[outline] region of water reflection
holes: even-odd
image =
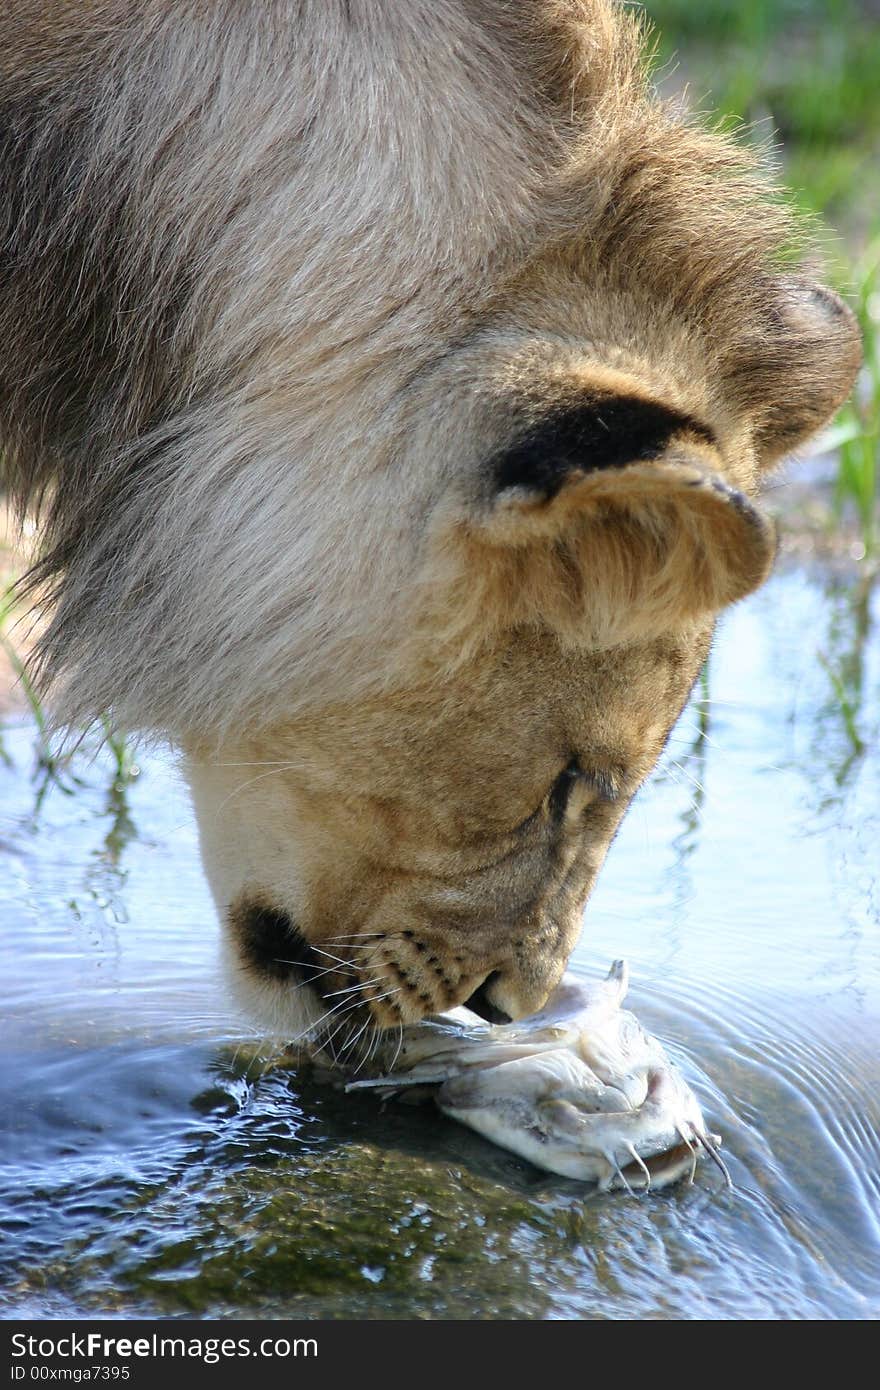
[[[872,625],[872,584],[867,576],[851,584],[835,586],[829,594],[829,615],[827,641],[818,654],[819,663],[829,679],[829,696],[819,711],[817,733],[827,733],[828,727],[837,725],[836,738],[817,738],[813,751],[819,756],[829,745],[835,749],[834,762],[830,768],[835,788],[843,786],[866,751],[870,737],[876,741],[877,727],[870,731],[862,728],[865,699],[865,661]]]

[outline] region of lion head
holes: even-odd
[[[623,814],[659,755],[706,656],[717,613],[761,584],[774,560],[774,532],[755,499],[765,470],[824,423],[849,390],[860,358],[853,316],[793,260],[788,212],[747,151],[659,101],[649,87],[639,20],[607,0],[383,4],[336,0],[227,6],[87,0],[76,11],[17,0],[0,21],[0,94],[7,114],[1,146],[0,417],[12,486],[23,508],[47,496],[45,557],[35,575],[53,590],[41,671],[63,720],[80,721],[110,709],[120,726],[166,735],[182,750],[234,980],[251,1007],[288,1036],[326,1020],[341,1042],[467,1001],[487,1018],[516,1017],[539,1007],[564,971],[590,890]]]

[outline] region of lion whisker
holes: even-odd
[[[371,986],[377,985],[382,983],[382,977],[375,977],[369,980],[365,980],[339,990],[327,992],[324,998],[329,999],[334,997],[353,993],[364,989]]]
[[[361,1026],[357,1033],[347,1039],[340,1049],[340,1054],[348,1049],[353,1047],[357,1041],[370,1026],[371,1020],[368,1018]]]
[[[397,986],[381,994],[368,996],[365,1002],[371,1004],[379,1002],[402,992],[402,986]]]
[[[336,1052],[332,1045],[332,1041],[340,1031],[347,1029],[350,1025],[348,1018],[343,1016],[340,1021],[332,1031],[320,1040],[320,1047],[323,1049],[328,1048],[335,1064],[338,1060]],[[345,1043],[340,1049],[340,1052],[344,1051]]]
[[[219,767],[260,767],[281,768],[288,770],[293,770],[301,768],[303,764],[280,760],[254,760],[252,761],[214,761],[209,765]]]
[[[289,763],[276,766],[265,772],[234,787],[217,806],[214,811],[215,818],[226,808],[231,800],[242,792],[271,776],[276,775],[282,771],[302,771],[302,764]]]
[[[330,952],[311,944],[310,949],[315,952],[324,956],[353,971],[356,971],[356,967],[352,961],[344,960]]]
[[[697,778],[693,777],[681,763],[673,759],[668,761],[667,768],[673,767],[679,771],[691,784],[701,796],[705,796],[706,792],[704,786]]]
[[[334,937],[326,938],[326,942],[330,944],[341,944],[347,941],[358,941],[366,937],[378,937],[389,936],[389,939],[393,939],[394,934],[390,935],[384,932],[377,932],[362,932],[338,935]]]
[[[398,1039],[393,1059],[389,1070],[392,1074],[397,1063],[403,1046],[404,1032],[404,1026],[401,1021],[398,1025]]]
[[[338,966],[332,965],[315,971],[311,974],[309,979],[300,982],[290,987],[292,992],[302,989],[312,984],[314,980],[329,973],[338,973]],[[278,963],[287,964],[294,966],[300,966],[302,962],[295,960],[277,957],[273,959]]]
[[[316,1030],[327,1020],[335,1016],[344,1014],[361,1006],[359,1000],[353,1001],[339,1001],[316,1020],[310,1023],[301,1032],[290,1039],[288,1045],[292,1047],[315,1034]]]

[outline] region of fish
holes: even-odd
[[[660,1042],[646,1031],[632,1013],[621,1008],[630,983],[627,962],[616,959],[604,979],[592,981],[567,973],[542,1010],[526,1019],[506,1024],[488,1024],[463,1006],[404,1029],[378,1048],[371,1059],[371,1074],[342,1080],[347,1091],[376,1090],[384,1099],[420,1087],[444,1114],[547,1172],[596,1185],[600,1191],[661,1189],[680,1181],[693,1182],[700,1156],[709,1156],[732,1187],[729,1171],[718,1151],[721,1138],[709,1132],[695,1094]]]

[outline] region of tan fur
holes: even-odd
[[[209,875],[246,991],[287,1030],[316,1016],[316,1000],[244,962],[242,937],[277,918],[318,949],[337,939],[340,979],[361,984],[354,1003],[384,1025],[463,998],[492,974],[491,1001],[511,1014],[538,1004],[563,969],[590,886],[627,801],[656,758],[704,656],[714,614],[761,583],[773,558],[773,534],[752,499],[763,470],[825,421],[849,389],[860,356],[851,314],[791,266],[791,229],[784,205],[743,146],[699,126],[651,94],[637,15],[606,0],[84,0],[78,5],[11,0],[0,17],[0,422],[11,488],[22,511],[44,505],[45,558],[33,576],[54,604],[38,667],[63,722],[111,711],[121,726],[166,734],[186,751]],[[583,451],[546,487],[501,484],[509,458],[551,459],[554,420],[573,449],[582,410],[599,452]],[[551,786],[574,758],[580,768],[563,811]],[[602,436],[605,405],[626,425]]]

